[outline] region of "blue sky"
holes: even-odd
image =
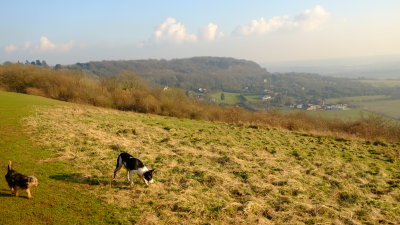
[[[6,61],[45,60],[51,64],[67,64],[97,60],[162,58],[166,59],[196,56],[223,56],[248,59],[259,62],[284,61],[378,55],[400,54],[400,1],[396,0],[302,0],[224,1],[197,0],[189,1],[118,1],[92,0],[78,1],[74,0],[32,1],[12,0],[14,1],[0,1],[0,63]]]

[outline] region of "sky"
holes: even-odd
[[[259,63],[336,58],[400,54],[400,0],[248,0],[244,1],[234,0],[193,0],[189,1],[177,0],[148,0],[144,1],[128,0],[107,1],[103,0],[58,0],[46,1],[0,0],[0,63],[8,61],[14,62],[21,61],[45,60],[49,65],[105,60],[156,59],[167,59],[206,56],[231,57],[252,60]]]

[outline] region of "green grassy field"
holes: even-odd
[[[65,103],[39,97],[5,92],[0,91],[0,165],[5,176],[8,160],[12,160],[14,169],[25,174],[33,174],[39,178],[39,187],[31,189],[33,200],[28,200],[24,191],[20,191],[20,197],[12,197],[4,177],[0,181],[0,195],[1,199],[0,206],[0,224],[93,224],[112,223],[122,221],[113,217],[116,215],[120,215],[122,210],[114,208],[100,199],[93,198],[89,192],[93,189],[92,185],[69,182],[64,179],[55,179],[60,174],[72,174],[77,171],[73,169],[73,163],[62,161],[45,161],[55,156],[51,148],[46,148],[37,144],[31,137],[24,124],[23,118],[34,115],[39,110],[48,109],[52,107],[67,105]]]
[[[400,87],[400,80],[361,80],[361,82],[366,83],[372,85],[376,87]]]
[[[400,119],[400,99],[395,99],[397,100],[385,100],[369,102],[364,102],[360,103],[360,106],[364,109],[368,111],[369,111],[385,115],[395,119]]]
[[[351,121],[354,121],[359,119],[368,117],[368,116],[374,114],[363,110],[357,109],[351,109],[349,110],[337,110],[317,111],[306,111],[305,113],[310,114],[308,115],[316,116],[324,118],[339,119]]]
[[[372,101],[376,101],[388,98],[390,96],[380,95],[374,95],[372,96],[356,96],[350,97],[334,98],[330,98],[325,100],[325,103],[328,104],[335,104],[342,103],[351,104],[361,102]]]
[[[345,103],[350,104],[352,107],[359,108],[355,110],[360,110],[365,111],[365,115],[369,112],[383,115],[392,118],[396,119],[400,119],[400,99],[387,99],[391,96],[379,95],[374,96],[357,96],[351,97],[337,98],[327,99],[326,102],[328,104]],[[345,117],[346,113],[343,113]]]
[[[221,94],[222,92],[218,92],[216,93],[211,95],[211,97],[215,99],[217,102],[227,104],[232,105],[236,104],[240,102],[238,96],[241,94],[235,93],[224,92],[223,91],[225,97],[223,101],[221,98]]]
[[[218,92],[211,95],[211,97],[215,99],[217,102],[226,104],[230,105],[234,105],[240,103],[241,101],[240,97],[238,96],[242,95],[240,93],[236,93],[224,92],[225,98],[224,100],[221,100],[221,94],[222,92]],[[252,94],[248,95],[243,95],[247,102],[248,101],[260,101],[261,99],[261,95],[257,95]]]
[[[244,95],[244,97],[245,97],[247,101],[261,101],[261,97],[263,96],[259,95]]]
[[[125,112],[86,106],[62,103],[38,97],[0,92],[0,104],[1,164],[6,168],[7,160],[14,160],[16,169],[25,173],[33,173],[39,178],[40,186],[33,190],[34,200],[10,196],[5,180],[1,181],[0,224],[18,223],[23,224],[109,224],[288,224],[400,224],[400,182],[399,143],[376,142],[317,136],[271,128],[258,128]],[[147,187],[136,177],[132,188],[126,183],[126,173],[121,171],[111,189],[108,184],[115,165],[115,160],[120,151],[126,151],[143,160],[148,167],[156,169],[155,183]]]

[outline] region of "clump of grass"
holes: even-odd
[[[298,160],[302,160],[302,158],[298,151],[295,150],[291,152],[291,155],[297,159]]]
[[[387,143],[381,140],[377,140],[373,142],[373,145],[378,146],[387,146]]]
[[[119,152],[126,152],[126,150],[123,146],[116,144],[112,144],[108,147],[114,151]]]
[[[170,139],[171,138],[167,137],[162,139],[158,142],[162,143],[165,143],[169,141]]]
[[[248,173],[249,172],[243,171],[234,171],[233,174],[239,178],[244,182],[247,182],[250,176]]]
[[[286,186],[288,183],[288,181],[284,180],[281,180],[277,181],[273,181],[271,184],[275,186]]]
[[[120,129],[115,133],[118,135],[125,135],[130,134],[137,135],[137,133],[136,129]]]
[[[219,157],[217,160],[218,163],[222,165],[225,165],[231,162],[231,158],[227,156],[221,156],[223,157]]]
[[[338,196],[338,201],[340,205],[350,205],[354,204],[358,201],[359,197],[360,196],[354,193],[342,192],[340,192]]]
[[[265,150],[270,153],[274,155],[275,154],[277,153],[277,150],[273,148],[271,148],[265,147]]]

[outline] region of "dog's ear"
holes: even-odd
[[[151,172],[153,174],[155,171],[155,169],[153,169],[148,172]]]

